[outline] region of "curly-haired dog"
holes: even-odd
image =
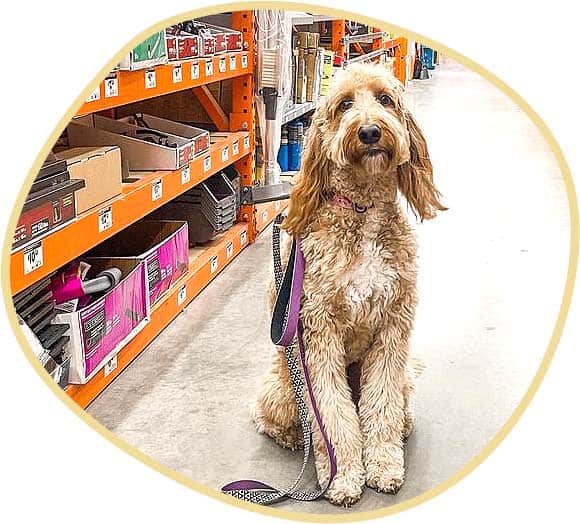
[[[291,197],[289,212],[283,227],[292,235],[301,237],[306,264],[301,308],[307,363],[324,425],[336,453],[337,473],[325,496],[334,504],[349,505],[359,500],[365,484],[384,492],[397,492],[404,481],[403,442],[412,429],[413,418],[410,400],[415,369],[409,356],[409,342],[417,299],[416,284],[416,244],[413,231],[398,201],[398,190],[404,196],[414,213],[422,219],[432,218],[443,207],[432,179],[432,167],[423,135],[404,103],[402,85],[382,67],[369,65],[352,65],[340,76],[315,112],[305,148],[302,167]],[[267,433],[283,446],[294,448],[301,444],[301,433],[292,389],[283,351],[279,347],[272,367],[266,377],[253,410],[253,417],[259,432]],[[325,485],[329,475],[327,459],[320,432],[314,432],[316,466],[320,485]],[[355,361],[360,364],[360,396],[357,407],[352,399],[346,368]]]

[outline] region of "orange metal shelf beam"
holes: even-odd
[[[196,257],[190,263],[188,273],[174,285],[160,302],[153,307],[150,320],[145,326],[117,355],[117,368],[105,377],[104,367],[85,385],[69,385],[66,389],[67,394],[78,404],[83,408],[89,405],[148,345],[201,291],[205,287],[249,244],[248,223],[238,223],[220,237],[212,242]],[[186,285],[185,299],[182,289]]]
[[[98,87],[99,99],[85,102],[78,111],[76,115],[81,115],[106,110],[139,101],[197,87],[206,84],[235,78],[253,73],[248,52],[227,53],[211,57],[157,66],[150,69],[134,71],[118,71],[108,76]],[[117,79],[117,95],[106,97],[105,84],[110,79]],[[146,87],[146,74],[153,70],[155,74],[155,87]],[[176,68],[181,68],[180,75]]]
[[[43,265],[31,272],[24,275],[24,248],[11,255],[10,271],[11,291],[13,295],[53,272],[72,260],[201,182],[228,165],[238,161],[250,153],[249,133],[245,132],[230,133],[227,138],[212,144],[208,153],[192,161],[189,165],[189,181],[184,170],[151,172],[139,174],[141,180],[131,184],[125,184],[122,194],[96,208],[78,216],[75,221],[39,241],[42,245]],[[112,214],[112,226],[99,233],[99,212],[110,207]],[[161,180],[161,196],[153,201],[153,185]],[[208,156],[211,159],[209,169],[206,164]]]
[[[257,204],[255,207],[255,223],[258,234],[262,232],[267,228],[269,224],[273,222],[274,218],[288,206],[288,200],[282,200],[261,204]]]

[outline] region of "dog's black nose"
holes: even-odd
[[[369,125],[364,125],[359,128],[358,135],[362,143],[367,144],[373,144],[379,141],[381,136],[381,132],[380,127],[374,124]]]

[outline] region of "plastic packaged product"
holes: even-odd
[[[280,148],[278,154],[278,162],[280,166],[282,172],[285,172],[289,170],[288,140],[288,131],[286,126],[282,127],[281,141]]]

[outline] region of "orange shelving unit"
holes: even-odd
[[[74,221],[34,243],[34,255],[42,261],[33,268],[23,260],[32,252],[26,248],[12,252],[10,264],[10,282],[13,295],[23,290],[216,173],[232,163],[241,175],[241,185],[252,185],[254,181],[254,134],[255,124],[253,102],[254,42],[253,11],[232,12],[232,28],[243,32],[245,44],[244,51],[221,54],[210,58],[172,63],[138,71],[116,71],[103,80],[77,112],[77,116],[114,109],[124,105],[189,89],[204,108],[220,133],[213,135],[209,151],[190,162],[188,166],[174,171],[140,172],[131,173],[132,182],[123,184],[122,194],[79,216]],[[85,407],[100,394],[103,390],[243,249],[247,247],[274,217],[273,213],[283,204],[273,204],[266,209],[242,205],[237,224],[202,247],[190,250],[189,270],[151,310],[150,319],[140,332],[113,357],[109,363],[84,385],[68,385],[66,391],[80,406]],[[212,82],[232,80],[232,106],[229,115],[223,111],[206,86]]]

